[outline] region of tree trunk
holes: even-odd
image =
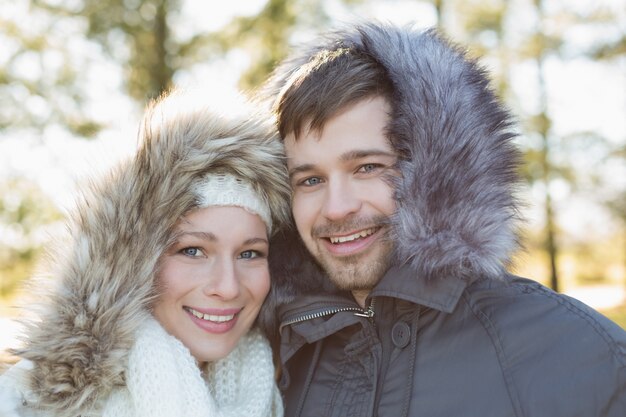
[[[555,215],[550,190],[551,170],[549,133],[550,135],[550,120],[548,115],[547,90],[545,83],[545,75],[544,62],[546,50],[546,42],[543,32],[543,17],[542,0],[535,0],[538,15],[537,36],[539,44],[536,59],[538,71],[539,104],[540,112],[538,119],[538,131],[542,140],[541,160],[542,166],[542,177],[545,188],[545,216],[546,226],[545,249],[549,257],[550,271],[550,287],[555,291],[559,291],[559,278],[557,262],[559,252],[556,240]]]

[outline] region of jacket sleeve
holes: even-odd
[[[540,284],[526,280],[516,279],[505,288],[501,286],[497,288],[498,297],[487,297],[482,300],[480,311],[476,310],[495,345],[502,371],[508,383],[508,389],[514,403],[518,405],[521,416],[587,416],[626,417],[626,332],[617,325],[593,309],[577,300],[562,294],[558,294]]]

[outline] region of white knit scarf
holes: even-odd
[[[235,349],[225,358],[209,365],[204,377],[188,349],[177,339],[166,332],[156,320],[150,319],[141,327],[134,345],[129,354],[129,363],[125,387],[114,392],[104,404],[103,417],[230,417],[239,416],[280,417],[283,413],[281,398],[274,380],[274,371],[271,350],[267,341],[257,330],[252,330],[240,340]]]

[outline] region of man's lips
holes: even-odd
[[[372,227],[340,235],[331,235],[320,238],[324,245],[324,246],[332,255],[339,256],[348,256],[357,254],[365,250],[382,235],[383,227]]]
[[[352,241],[369,236],[373,234],[377,231],[377,228],[370,228],[366,229],[349,234],[340,236],[329,236],[328,238],[331,243],[335,244],[348,242]]]

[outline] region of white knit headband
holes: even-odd
[[[259,216],[263,220],[267,227],[269,233],[271,233],[272,225],[271,213],[268,204],[262,199],[249,182],[229,174],[209,174],[202,178],[195,186],[193,190],[197,197],[199,207],[222,206],[235,206],[243,208],[250,212]]]

